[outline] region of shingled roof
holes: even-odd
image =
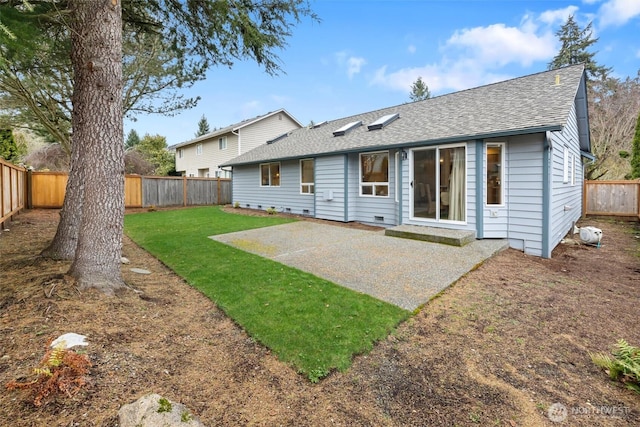
[[[295,122],[302,127],[301,123],[284,109],[280,109],[252,118],[215,130],[214,131],[187,141],[172,145],[170,148],[174,149],[183,147],[197,143],[219,136],[227,134],[231,132],[235,132],[240,129],[259,121],[280,113],[286,114]]]
[[[561,130],[566,123],[580,87],[583,82],[584,66],[581,64],[539,73],[419,101],[382,109],[326,122],[316,127],[306,127],[292,131],[286,138],[280,138],[277,142],[262,145],[220,166],[232,166],[270,161],[320,156],[331,154],[394,148],[522,134]],[[398,118],[380,129],[370,131],[367,126],[381,118],[398,113]],[[362,125],[351,128],[340,136],[335,136],[334,132],[350,124],[361,121]]]

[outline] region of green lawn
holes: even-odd
[[[137,243],[163,262],[190,284],[205,294],[248,332],[255,339],[270,348],[283,360],[293,365],[313,382],[327,375],[333,369],[344,370],[350,366],[353,355],[371,350],[374,342],[384,338],[392,329],[409,316],[410,312],[368,296],[352,291],[310,274],[212,240],[207,236],[286,223],[293,220],[275,217],[260,217],[226,213],[218,207],[201,207],[190,209],[131,214],[125,216],[125,232]]]

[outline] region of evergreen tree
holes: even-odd
[[[15,141],[13,133],[11,129],[0,129],[0,158],[13,163],[17,162],[20,156],[20,151],[19,153],[18,147]]]
[[[210,128],[207,120],[204,113],[198,123],[198,129],[195,135],[196,138],[203,135],[210,133]]]
[[[418,77],[418,79],[412,84],[411,89],[409,96],[412,101],[419,101],[431,98],[431,95],[428,86],[423,82],[422,77]]]
[[[26,52],[42,52],[46,38],[29,37],[26,31],[35,27],[67,33],[69,61],[73,74],[73,89],[71,123],[73,131],[73,149],[71,153],[71,168],[57,232],[53,242],[44,252],[53,257],[74,259],[68,273],[81,289],[94,287],[110,293],[124,285],[120,264],[124,211],[124,162],[123,113],[127,107],[120,95],[123,89],[123,44],[127,44],[123,33],[123,24],[133,25],[135,34],[158,34],[177,54],[175,58],[179,67],[186,68],[190,65],[199,69],[202,76],[208,67],[219,65],[231,67],[236,60],[255,60],[268,74],[276,74],[281,70],[276,52],[284,47],[293,27],[305,16],[317,17],[311,11],[306,0],[288,0],[227,2],[210,0],[149,0],[145,1],[119,0],[102,1],[68,0],[62,3],[47,0],[0,2],[3,22],[21,43],[20,49],[11,50],[12,54],[22,55]],[[0,31],[0,70],[16,62],[3,54],[10,50],[4,42],[8,37],[6,31]],[[12,81],[21,81],[21,76],[11,72]],[[11,11],[13,19],[5,20],[9,15]]]
[[[171,171],[175,169],[175,160],[174,155],[167,150],[166,137],[159,135],[153,135],[145,134],[140,143],[136,146],[135,150],[141,153],[142,157],[153,166],[153,174],[163,176],[168,175]]]
[[[632,144],[631,169],[630,179],[636,179],[640,178],[640,114],[639,114],[635,130],[635,133]]]
[[[138,134],[135,130],[136,129],[131,129],[126,139],[125,144],[125,150],[129,150],[134,148],[140,144],[141,140]]]
[[[595,61],[594,57],[597,52],[589,52],[589,48],[597,42],[599,38],[593,38],[592,22],[590,23],[582,30],[576,22],[571,14],[567,19],[566,23],[555,33],[562,45],[558,53],[548,65],[549,70],[575,64],[584,63],[587,73],[589,79],[604,78],[612,69],[600,65]]]

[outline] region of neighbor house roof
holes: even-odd
[[[565,125],[579,89],[584,83],[584,66],[580,64],[505,81],[432,98],[325,122],[317,126],[298,129],[270,144],[264,144],[222,165],[229,166],[341,153],[422,145],[432,143],[438,143],[561,130]],[[379,120],[393,119],[380,126]],[[377,124],[376,130],[369,130],[370,124]]]
[[[233,132],[236,132],[241,129],[248,126],[272,116],[281,113],[285,114],[301,127],[303,126],[299,121],[284,109],[280,109],[275,111],[236,123],[190,140],[173,145],[169,148],[173,149],[182,147],[197,143]]]

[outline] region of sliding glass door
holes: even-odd
[[[466,159],[465,146],[455,146],[453,147],[439,147],[423,149],[416,149],[412,151],[412,164],[413,176],[411,181],[413,193],[412,217],[419,218],[462,222],[466,221]]]

